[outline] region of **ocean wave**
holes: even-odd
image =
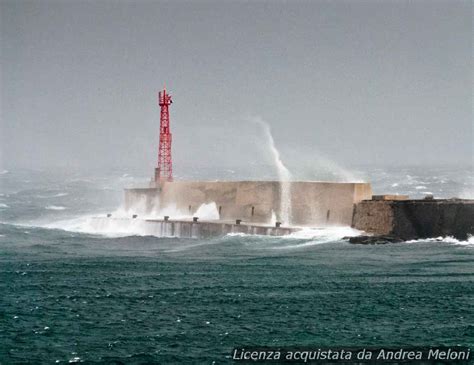
[[[323,239],[327,241],[333,240],[333,241],[342,239],[344,237],[348,237],[357,236],[363,233],[363,232],[352,228],[348,226],[333,226],[329,227],[312,228],[306,227],[297,227],[298,230],[290,234],[282,236],[270,236],[273,237],[281,237],[287,239],[295,239],[299,240],[304,239]],[[227,236],[255,236],[255,235],[244,233],[237,232],[233,233],[228,233]],[[265,235],[264,237],[269,237]]]
[[[330,227],[313,228],[309,228],[305,227],[285,237],[291,238],[302,239],[317,239],[321,238],[333,240],[339,240],[344,237],[348,237],[357,236],[363,233],[363,232],[350,227],[351,226],[328,226]]]
[[[470,246],[474,247],[474,236],[470,235],[467,240],[459,240],[451,236],[444,236],[446,237],[441,236],[433,238],[429,238],[412,240],[405,241],[405,243],[415,243],[436,242],[440,242],[459,245],[464,246]]]
[[[72,232],[82,233],[95,234],[99,233],[93,227],[91,223],[94,217],[99,215],[86,215],[73,218],[60,220],[43,224],[45,223],[38,223],[36,226],[43,228],[50,229],[54,229]]]
[[[9,206],[8,205],[4,203],[0,203],[0,208],[9,208]]]
[[[47,199],[52,198],[61,197],[69,195],[69,193],[65,192],[61,192],[53,195],[38,195],[35,197],[42,199]]]
[[[95,215],[89,215],[63,220],[37,225],[42,228],[53,229],[86,234],[98,235],[111,238],[138,236],[151,236],[160,237],[160,235],[153,232],[147,224],[146,220],[140,219],[120,218],[105,220],[95,218],[106,216],[103,214],[97,214]]]
[[[54,210],[59,211],[67,209],[66,207],[62,206],[48,205],[50,206],[46,206],[45,209],[50,210]]]
[[[111,238],[133,236],[150,236],[161,237],[161,230],[156,229],[145,220],[141,219],[131,219],[127,217],[121,217],[113,219],[96,219],[99,217],[103,217],[107,214],[103,214],[88,215],[52,222],[34,224],[35,226],[48,229],[54,229],[87,234],[100,235]],[[339,241],[344,237],[359,236],[362,232],[347,226],[333,226],[335,227],[313,228],[303,227],[299,230],[288,235],[282,236],[273,236],[257,235],[242,233],[230,233],[225,236],[230,237],[259,237],[265,239],[281,241],[299,243],[303,240],[301,247],[317,243],[323,243]],[[294,248],[296,245],[292,243],[290,248]]]
[[[48,223],[40,222],[16,225],[53,229],[86,234],[98,235],[111,238],[138,236],[146,236],[163,237],[160,230],[155,229],[142,219],[119,218],[109,219],[95,219],[107,215],[103,213],[101,214],[87,215]],[[277,236],[257,235],[245,233],[228,233],[225,237],[233,238],[231,237],[253,238],[251,242],[247,240],[248,244],[255,245],[263,249],[298,249],[327,243],[340,242],[346,237],[352,237],[364,234],[364,232],[354,229],[349,226],[334,226],[315,228],[302,227],[298,230],[290,234],[282,236]],[[438,237],[404,241],[407,243],[416,243],[437,242],[463,246],[474,247],[474,236],[469,236],[468,240],[462,241],[450,236],[445,237]],[[49,206],[50,209],[57,210],[67,209],[65,207]]]
[[[107,213],[99,213],[95,214],[90,214],[52,221],[49,218],[48,221],[42,220],[12,223],[6,222],[4,223],[24,227],[33,227],[47,229],[58,230],[85,234],[98,235],[113,238],[135,236],[159,236],[150,232],[145,220],[141,219],[132,219],[123,217],[107,220],[101,220],[95,218],[105,217]],[[67,209],[66,207],[50,205],[44,209],[59,211]]]
[[[345,237],[351,237],[361,235],[363,232],[352,228],[348,226],[332,226],[334,227],[312,228],[303,228],[300,230],[285,236],[280,237],[290,244],[275,246],[271,248],[275,249],[298,249],[327,243],[340,242]],[[292,243],[296,240],[296,244]]]
[[[341,242],[344,237],[358,236],[364,232],[352,228],[348,226],[335,226],[330,227],[312,228],[304,227],[288,235],[280,236],[275,236],[255,235],[244,233],[228,233],[226,237],[245,237],[249,238],[253,237],[259,240],[250,242],[246,245],[257,247],[260,249],[279,250],[287,250],[300,249],[323,244],[337,242]]]
[[[241,237],[254,236],[251,234],[249,234],[241,232],[231,232],[227,234],[226,235],[226,236],[231,237]]]

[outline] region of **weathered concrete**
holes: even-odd
[[[357,229],[373,234],[393,236],[405,240],[424,238],[432,238],[442,236],[452,236],[461,240],[466,240],[469,235],[474,235],[474,200],[463,200],[459,199],[439,200],[424,199],[420,200],[391,201],[383,200],[365,200],[355,205],[352,226]]]
[[[237,224],[231,222],[213,221],[201,221],[195,222],[191,220],[163,220],[132,218],[94,217],[91,223],[95,231],[102,233],[107,233],[111,232],[116,233],[126,232],[128,234],[151,235],[159,237],[201,238],[216,237],[225,235],[231,233],[242,233],[256,235],[263,235],[280,236],[287,235],[298,230],[298,229],[286,227],[277,227],[247,224],[245,223]]]
[[[178,210],[192,215],[200,205],[215,202],[218,209],[220,219],[227,220],[241,219],[247,222],[258,223],[269,223],[272,217],[272,211],[280,221],[280,203],[281,183],[277,181],[176,181],[160,183],[157,187],[142,189],[126,189],[125,196],[126,209],[133,209],[139,203],[144,209],[144,214],[159,210],[168,206],[173,206]],[[367,183],[300,182],[290,182],[291,208],[291,225],[304,226],[350,225],[352,222],[353,204],[365,199],[370,199],[372,195],[371,186]]]

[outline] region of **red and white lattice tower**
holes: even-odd
[[[159,140],[158,163],[157,167],[155,169],[155,182],[164,181],[172,181],[173,177],[172,172],[172,157],[171,152],[172,134],[170,133],[169,106],[172,102],[171,95],[167,94],[165,88],[158,93],[158,103],[161,109],[160,118],[160,135]]]

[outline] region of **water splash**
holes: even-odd
[[[455,238],[451,236],[442,236],[434,238],[429,238],[410,240],[404,242],[408,243],[417,243],[436,242],[440,242],[453,244],[470,247],[474,247],[474,236],[472,235],[468,235],[467,240],[460,240]]]
[[[365,182],[366,180],[356,175],[352,172],[342,167],[334,161],[322,155],[322,153],[318,151],[317,155],[312,157],[312,164],[318,167],[318,173],[322,170],[331,173],[338,182],[352,182],[350,183],[359,182]]]
[[[316,181],[357,182],[365,182],[366,180],[364,173],[357,171],[351,171],[345,168],[327,156],[321,151],[314,146],[306,147],[301,146],[287,151],[285,155],[288,161],[291,161],[291,166],[293,173],[293,178],[298,179]]]
[[[200,205],[195,212],[184,212],[176,208],[175,205],[166,207],[147,214],[143,213],[143,202],[138,202],[136,206],[127,210],[122,207],[112,213],[112,219],[105,218],[105,213],[93,215],[87,215],[44,224],[39,223],[32,225],[38,227],[90,234],[97,234],[114,237],[131,236],[135,235],[140,236],[150,235],[160,237],[166,237],[171,236],[171,232],[166,232],[166,227],[159,223],[153,225],[147,224],[147,219],[161,219],[166,215],[175,220],[191,220],[193,216],[197,216],[202,220],[214,220],[219,219],[219,213],[215,202]],[[138,214],[138,212],[142,212],[138,219],[131,219],[132,214]],[[179,231],[174,236],[180,237]]]
[[[194,216],[196,216],[203,220],[217,220],[220,218],[219,213],[217,206],[215,202],[211,202],[211,203],[201,205],[194,214]]]
[[[129,218],[135,214],[142,219],[163,219],[164,216],[168,216],[172,219],[190,219],[195,216],[200,218],[202,220],[214,220],[219,219],[219,214],[217,206],[215,202],[205,203],[201,204],[196,210],[190,212],[189,210],[180,208],[174,203],[169,204],[165,206],[161,206],[159,196],[151,198],[144,196],[140,196],[130,202],[128,207],[123,206],[112,212],[112,217],[123,218]]]
[[[276,147],[271,131],[270,127],[261,117],[255,117],[251,120],[258,124],[262,129],[276,168],[277,168],[278,177],[280,182],[280,207],[279,218],[283,224],[287,225],[291,224],[291,218],[292,214],[291,209],[291,174],[287,168],[282,162],[279,151]]]
[[[272,208],[271,214],[271,218],[269,223],[272,227],[273,226],[276,224],[277,220],[276,214],[275,213],[273,209]]]
[[[46,210],[64,210],[67,208],[63,206],[61,206],[50,205],[45,207]]]
[[[474,199],[474,186],[470,186],[472,187],[466,188],[459,194],[459,196],[462,199]]]

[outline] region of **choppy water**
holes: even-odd
[[[46,363],[80,361],[109,363],[115,361],[126,363],[230,363],[228,356],[234,346],[256,345],[283,346],[288,345],[311,346],[474,345],[474,265],[474,243],[449,239],[378,246],[357,246],[341,241],[341,237],[353,233],[349,228],[308,231],[285,238],[244,236],[229,236],[208,240],[190,240],[135,236],[111,237],[72,231],[84,222],[84,216],[112,211],[120,205],[123,186],[135,185],[142,180],[115,172],[102,176],[23,171],[1,173],[0,227],[0,363]],[[472,191],[473,175],[469,169],[432,168],[423,170],[407,169],[373,169],[368,173],[376,193],[406,193],[421,196],[428,191],[439,197],[461,196]]]

